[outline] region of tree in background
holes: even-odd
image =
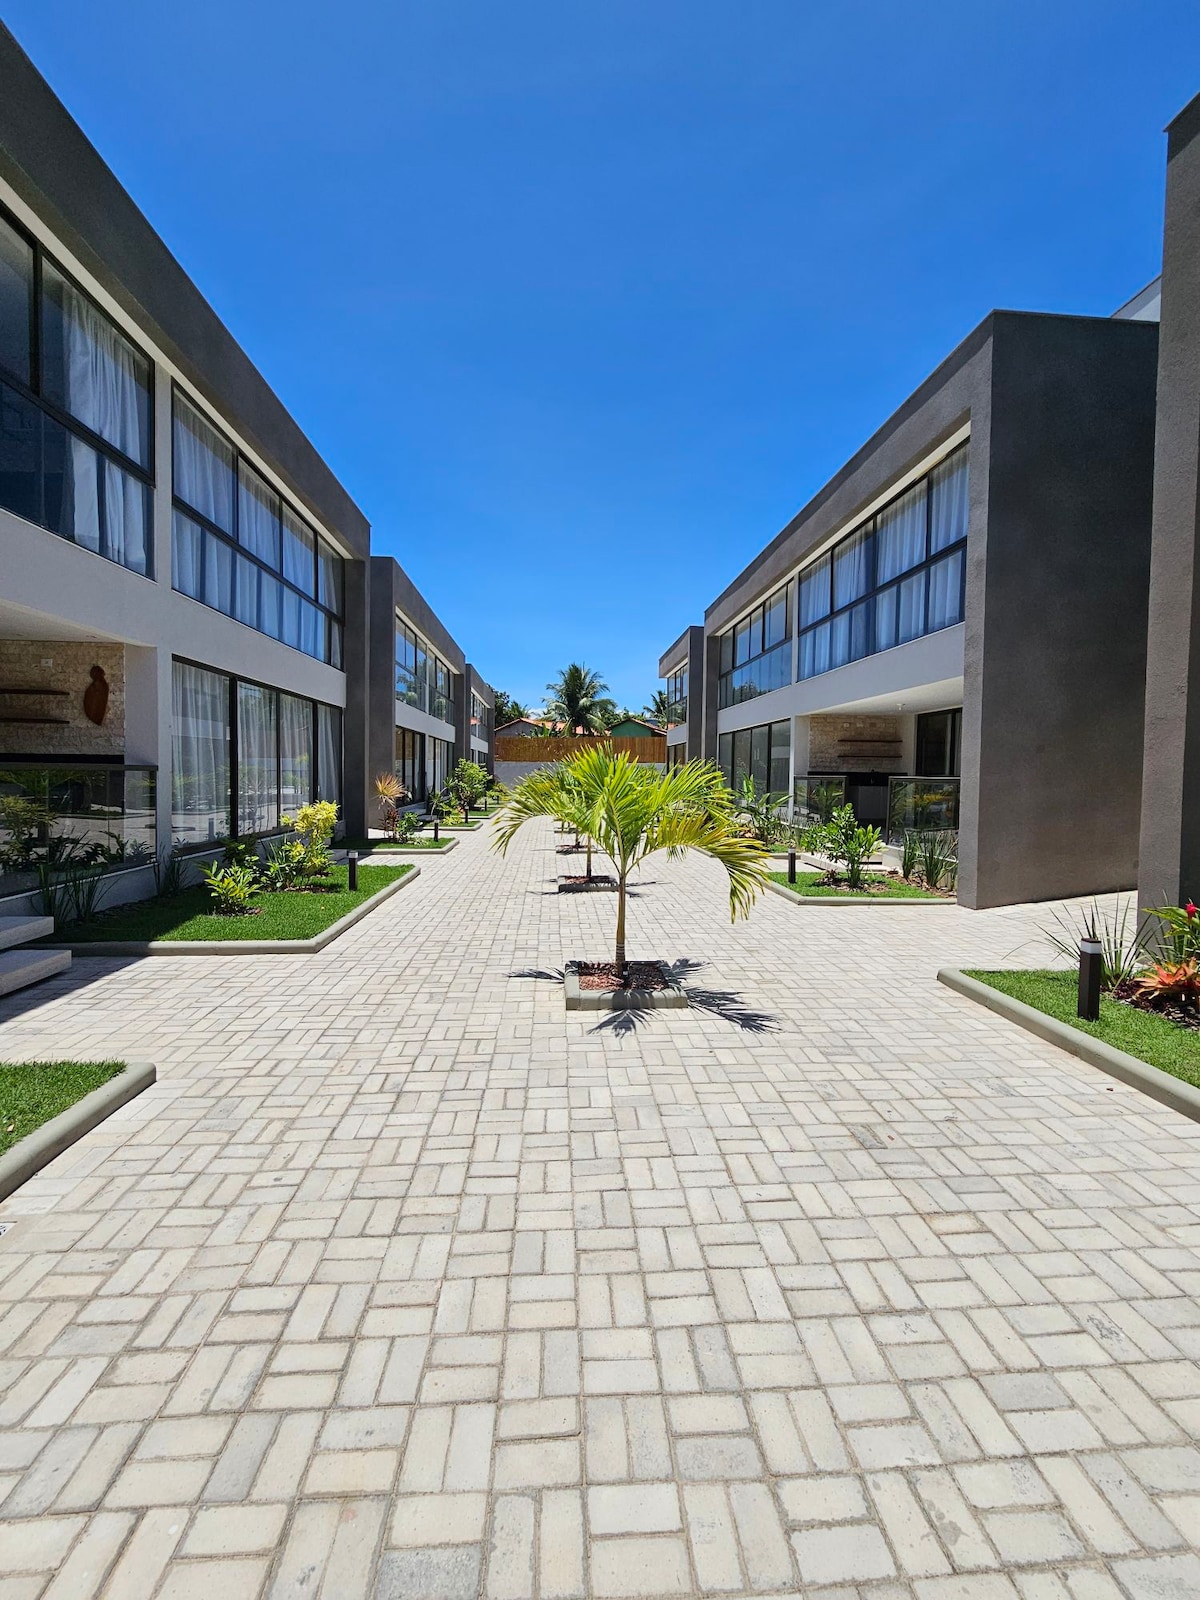
[[[586,734],[603,734],[616,714],[615,702],[605,694],[609,686],[597,674],[580,663],[570,663],[557,679],[547,684],[547,701],[545,713],[548,718],[563,724],[563,732],[568,735],[580,731]]]
[[[528,717],[529,713],[528,708],[516,699],[497,689],[495,693],[494,718],[494,724],[498,727],[506,723]]]
[[[673,707],[666,689],[660,689],[653,694],[650,701],[643,707],[642,716],[647,720],[665,729],[669,726]]]

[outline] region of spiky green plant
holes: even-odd
[[[612,863],[617,884],[616,969],[623,975],[626,963],[626,897],[630,875],[640,863],[661,850],[673,858],[695,849],[722,864],[728,876],[731,920],[747,913],[768,876],[768,858],[760,843],[739,833],[722,774],[711,762],[693,761],[664,772],[600,745],[564,762],[532,773],[514,789],[495,821],[494,847],[503,855],[522,825],[536,816],[581,823],[580,829]]]

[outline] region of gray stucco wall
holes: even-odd
[[[968,905],[985,906],[1130,887],[1136,879],[1152,476],[1157,329],[1152,323],[996,313],[993,328],[987,426],[973,417],[972,500],[964,666],[963,854],[959,895]]]
[[[1164,241],[1145,711],[1145,752],[1141,817],[1140,904],[1155,905],[1200,896],[1200,539],[1200,95],[1174,121],[1169,130]]]

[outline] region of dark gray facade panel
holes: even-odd
[[[1174,121],[1169,130],[1164,239],[1145,709],[1145,747],[1138,885],[1141,905],[1155,905],[1200,896],[1200,95]]]
[[[370,525],[283,405],[6,28],[0,22],[0,175],[79,259],[135,322],[140,324],[212,406],[268,460],[298,500],[342,539],[349,554],[363,560],[369,553]]]
[[[372,821],[368,763],[368,740],[367,705],[370,665],[370,637],[366,622],[369,612],[369,562],[352,561],[345,566],[345,613],[343,657],[346,680],[346,705],[343,717],[343,780],[342,803],[346,837],[363,837]]]
[[[993,324],[986,524],[971,553],[968,585],[964,747],[969,745],[976,858],[966,864],[960,894],[967,905],[984,906],[1091,893],[1132,886],[1136,878],[1158,328],[1149,322],[995,314]]]

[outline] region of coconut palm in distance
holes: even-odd
[[[648,721],[665,729],[672,725],[671,718],[675,707],[666,689],[659,689],[653,693],[651,699],[643,708],[642,716]]]
[[[549,720],[563,723],[563,733],[570,735],[579,730],[586,734],[603,734],[606,730],[610,715],[615,712],[615,702],[605,696],[608,686],[597,673],[578,663],[570,663],[557,679],[547,684],[547,699],[545,714]]]
[[[760,843],[738,833],[728,792],[718,767],[706,761],[692,761],[663,773],[600,744],[563,763],[530,774],[515,788],[496,819],[494,847],[503,854],[522,825],[532,818],[581,819],[581,828],[612,861],[618,893],[615,962],[618,975],[623,977],[626,963],[626,894],[630,874],[643,860],[662,850],[673,858],[696,849],[722,864],[728,876],[731,920],[746,914],[766,881],[768,858]]]

